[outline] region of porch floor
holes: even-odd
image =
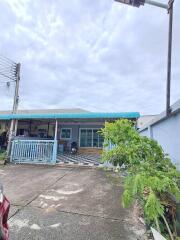
[[[101,159],[100,155],[94,154],[84,154],[76,153],[78,154],[64,153],[60,153],[62,154],[58,154],[57,159],[57,163],[75,164],[91,166],[97,166],[101,165],[100,161]]]

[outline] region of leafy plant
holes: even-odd
[[[6,156],[6,152],[0,152],[0,161],[1,161],[5,160]]]
[[[129,207],[137,198],[143,208],[145,217],[148,222],[156,225],[158,231],[161,232],[166,228],[171,240],[174,239],[172,232],[176,232],[175,225],[171,224],[175,216],[175,207],[172,198],[173,195],[178,201],[180,194],[180,190],[179,186],[180,178],[180,174],[172,163],[169,157],[164,152],[161,146],[155,140],[139,135],[134,126],[134,123],[124,119],[123,120],[119,120],[114,123],[106,123],[101,132],[105,140],[103,153],[102,157],[103,161],[108,161],[115,165],[124,166],[128,174],[125,181],[124,190],[122,201],[124,207]],[[110,144],[113,147],[109,149]],[[168,220],[166,219],[168,215]]]

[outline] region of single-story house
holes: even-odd
[[[58,153],[70,151],[71,143],[76,142],[78,146],[78,153],[100,153],[103,146],[103,138],[98,132],[104,125],[106,121],[112,122],[118,119],[124,118],[129,119],[136,122],[140,115],[138,112],[116,112],[110,113],[94,112],[90,112],[83,109],[58,109],[36,110],[19,110],[17,114],[13,114],[9,111],[0,111],[0,131],[1,139],[5,139],[5,137],[10,130],[10,124],[13,119],[14,125],[13,138],[28,139],[53,139],[57,140],[58,149]],[[1,140],[5,146],[8,141],[2,140]]]

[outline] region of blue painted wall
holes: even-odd
[[[71,143],[74,141],[78,143],[79,145],[79,129],[82,128],[101,128],[103,127],[103,123],[102,125],[97,125],[93,124],[93,125],[88,124],[90,125],[85,124],[73,125],[63,124],[59,123],[58,130],[58,135],[57,139],[60,140],[61,140],[60,138],[60,134],[61,128],[71,128],[72,130],[72,138],[68,140],[64,140],[66,141],[68,146],[67,145],[68,149],[70,149]]]

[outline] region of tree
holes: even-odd
[[[180,174],[172,163],[169,157],[164,152],[161,146],[155,140],[139,135],[134,126],[133,122],[124,119],[122,120],[118,120],[114,123],[106,123],[104,128],[100,131],[105,140],[104,143],[104,148],[102,157],[103,161],[108,161],[117,166],[124,167],[128,173],[124,185],[124,191],[122,199],[123,206],[127,207],[131,205],[136,198],[137,198],[143,209],[146,220],[149,224],[155,224],[159,232],[164,232],[165,227],[171,239],[174,239],[172,232],[176,233],[175,224],[172,224],[175,218],[175,209],[176,207],[172,198],[179,199],[180,197]],[[108,150],[109,143],[114,147]]]

